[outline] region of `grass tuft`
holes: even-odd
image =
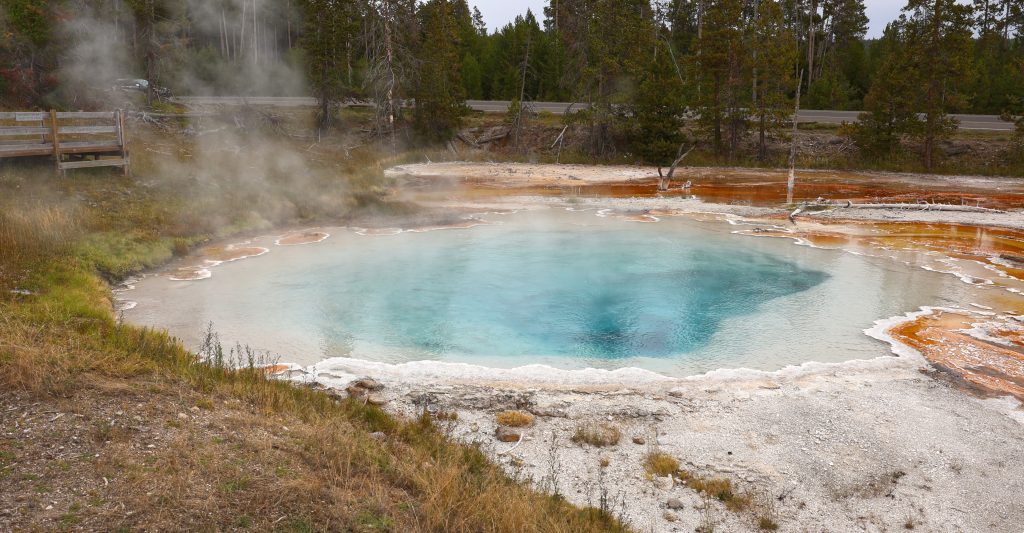
[[[662,452],[655,451],[648,454],[645,459],[645,469],[648,474],[663,477],[675,475],[680,471],[680,465],[679,461],[670,455]]]
[[[577,426],[575,431],[571,439],[574,443],[581,444],[588,444],[595,447],[603,447],[616,445],[620,442],[622,435],[621,431],[615,426],[605,423],[600,423],[596,424],[585,424]]]
[[[495,419],[498,425],[512,427],[528,427],[533,425],[535,421],[535,417],[531,414],[520,411],[513,411],[504,411],[497,414]]]
[[[749,495],[737,493],[734,488],[730,480],[723,478],[713,478],[695,477],[688,473],[683,473],[682,480],[683,478],[688,487],[696,491],[710,496],[725,504],[728,509],[735,512],[743,511],[751,506],[752,499]]]

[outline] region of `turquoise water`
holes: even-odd
[[[729,250],[712,240],[679,238],[616,223],[580,231],[576,228],[538,228],[510,233],[503,228],[476,228],[471,235],[446,233],[414,235],[383,251],[370,246],[370,257],[350,256],[324,264],[308,265],[296,273],[299,278],[330,280],[321,287],[299,285],[294,288],[317,302],[314,314],[329,333],[327,341],[340,346],[352,346],[359,338],[438,356],[448,354],[508,356],[557,355],[615,359],[635,356],[662,357],[689,352],[707,344],[723,320],[750,313],[772,299],[812,288],[829,277],[825,272],[806,269],[772,255],[744,250]]]
[[[789,240],[732,235],[730,224],[676,219],[648,224],[549,209],[488,218],[494,225],[393,235],[365,236],[344,228],[331,229],[332,237],[319,244],[283,248],[264,241],[272,253],[212,268],[213,278],[195,282],[174,282],[161,275],[144,280],[127,297],[140,303],[125,316],[133,322],[163,327],[193,344],[209,321],[227,342],[240,342],[281,355],[282,360],[310,363],[329,357],[353,357],[391,362],[432,359],[511,367],[536,362],[567,368],[638,366],[670,373],[688,373],[732,366],[771,368],[813,360],[838,360],[883,355],[887,349],[861,332],[876,320],[956,297],[956,284],[941,276],[843,253],[796,246]]]

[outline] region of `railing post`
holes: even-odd
[[[122,152],[121,154],[123,162],[122,168],[124,176],[130,176],[130,160],[127,145],[127,134],[125,126],[125,118],[123,110],[117,109],[115,118],[117,122],[118,136],[119,143],[121,147]]]
[[[64,173],[61,169],[61,159],[59,135],[59,127],[57,117],[57,113],[55,110],[51,109],[50,113],[53,150],[55,161],[55,169],[59,176],[63,177]]]

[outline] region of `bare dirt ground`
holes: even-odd
[[[301,498],[314,498],[320,489],[315,485],[316,462],[299,443],[317,430],[292,417],[262,416],[236,400],[213,397],[157,378],[126,381],[94,381],[67,398],[41,398],[0,390],[0,480],[6,490],[0,491],[0,531],[159,531],[269,529],[300,530],[308,524],[310,504]],[[260,503],[277,502],[270,508]]]

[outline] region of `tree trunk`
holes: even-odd
[[[146,25],[144,37],[145,41],[145,73],[147,81],[147,106],[152,107],[154,96],[155,65],[156,61],[155,52],[156,47],[154,42],[156,38],[155,31],[155,11],[154,0],[147,0],[145,4],[145,23]]]
[[[240,57],[244,49],[245,39],[246,17],[248,3],[243,1],[242,4],[242,11],[240,17],[240,26],[238,38],[238,43],[235,49],[236,58]]]
[[[256,0],[252,0],[253,30],[253,59],[254,65],[259,65],[259,57],[257,17],[257,5]]]
[[[766,135],[766,118],[765,113],[762,113],[760,118],[759,127],[759,147],[758,152],[759,156],[759,160],[763,161],[767,158]]]
[[[798,131],[798,124],[800,108],[801,91],[803,76],[802,69],[799,74],[795,103],[795,109],[793,119],[792,134],[789,161],[789,175],[787,185],[787,203],[792,205],[795,187],[796,144],[796,139]]]
[[[816,24],[815,20],[817,13],[818,0],[811,0],[811,9],[809,17],[808,29],[808,86],[809,88],[813,80],[815,54],[816,28]]]
[[[658,169],[659,175],[659,179],[658,192],[669,191],[671,181],[678,166],[694,149],[695,145],[684,153],[683,148],[684,145],[680,145],[676,158],[671,165],[667,175],[662,175],[660,166]]]

